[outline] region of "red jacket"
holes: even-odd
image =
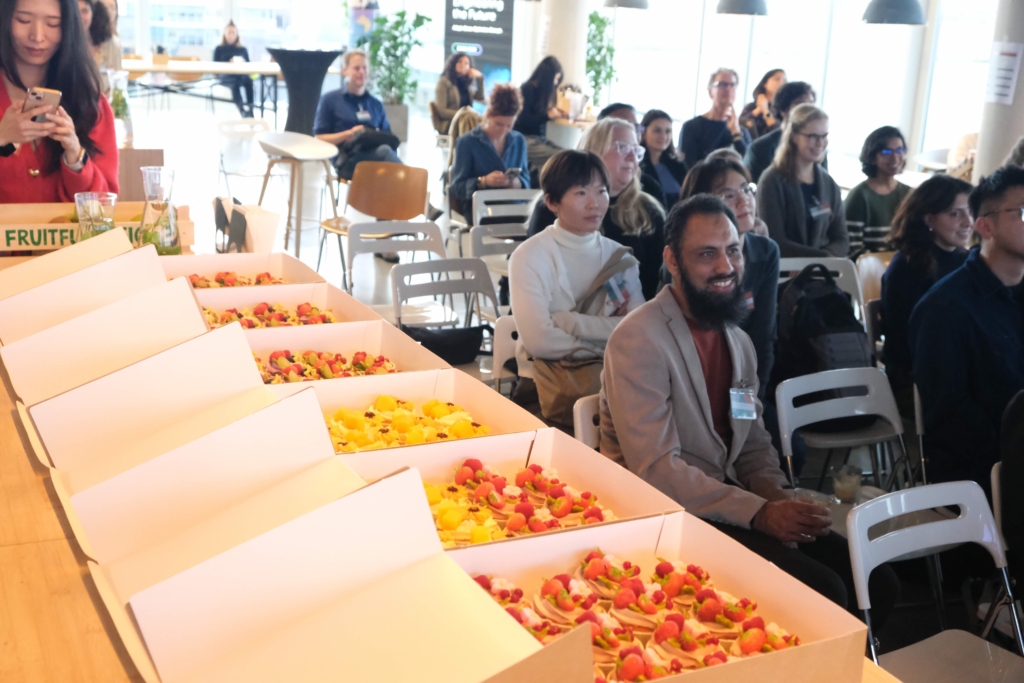
[[[0,203],[44,203],[73,202],[77,192],[118,192],[118,152],[116,144],[113,113],[105,97],[100,97],[98,118],[90,136],[102,154],[89,155],[82,170],[77,173],[71,170],[61,161],[59,170],[34,177],[31,172],[41,168],[42,149],[34,151],[31,144],[20,144],[13,155],[0,158]],[[0,87],[0,117],[11,104],[6,88]]]

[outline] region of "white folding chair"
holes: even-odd
[[[233,176],[245,178],[263,178],[267,169],[267,156],[258,145],[254,145],[256,134],[271,131],[269,122],[263,119],[247,118],[219,122],[217,126],[220,140],[220,150],[219,173],[224,179],[228,196],[232,196],[228,177]],[[276,172],[271,175],[281,175]]]
[[[993,627],[1012,639],[1013,635],[1010,624],[1010,617],[1001,618],[1003,608],[1009,606],[1009,599],[1001,588],[997,593],[993,602],[989,604],[983,603],[978,604],[979,618],[985,620],[981,636],[986,639]],[[995,525],[1004,551],[1008,548],[1002,529],[1001,462],[997,462],[993,465],[990,475],[990,479],[992,495],[992,508]],[[1021,612],[1019,602],[1016,606],[1018,614]]]
[[[798,486],[792,467],[792,439],[798,428],[808,447],[828,450],[828,455],[818,485],[820,490],[834,449],[847,449],[847,459],[851,448],[868,444],[874,446],[876,484],[882,485],[879,472],[882,464],[882,447],[888,448],[893,440],[898,440],[902,451],[900,460],[893,459],[892,469],[886,489],[898,482],[897,475],[900,464],[904,465],[912,486],[913,472],[909,465],[903,437],[903,424],[886,375],[879,368],[854,368],[832,370],[793,378],[780,383],[776,391],[779,425],[783,450],[793,485]],[[868,427],[842,432],[816,432],[802,428],[821,421],[844,417],[869,415],[880,418]],[[798,397],[829,390],[839,390],[840,396],[797,407],[793,403]],[[861,396],[841,396],[855,388],[865,388],[868,394]]]
[[[863,297],[867,301],[881,298],[881,283],[882,277],[896,252],[869,252],[860,255],[855,263]]]
[[[394,324],[416,327],[455,326],[459,321],[458,313],[444,303],[444,297],[453,302],[455,294],[467,294],[470,300],[465,322],[468,328],[474,304],[479,298],[488,298],[497,319],[498,303],[486,266],[481,260],[472,258],[455,258],[396,265],[391,270]],[[408,304],[411,299],[442,296],[442,302],[430,301],[423,304]],[[440,276],[428,282],[413,283],[413,279],[421,275]],[[458,272],[461,277],[451,277]]]
[[[1013,604],[1013,593],[1004,550],[1000,542],[993,518],[983,491],[975,482],[963,481],[936,484],[897,491],[866,502],[853,508],[847,516],[847,530],[853,574],[858,605],[863,610],[868,630],[869,649],[873,660],[879,662],[871,624],[868,580],[872,570],[883,563],[931,554],[967,542],[977,543],[989,551],[1002,575],[1003,587],[1010,604]],[[959,506],[959,516],[894,530],[869,540],[868,532],[871,527],[900,515],[949,506]],[[1024,653],[1024,638],[1016,611],[1010,610],[1018,648]],[[967,669],[959,676],[951,675],[949,680],[979,680],[977,669]],[[921,642],[899,651],[909,652]]]
[[[480,225],[485,218],[490,223],[496,225],[527,225],[537,202],[543,196],[540,189],[490,189],[488,190],[477,190],[473,195],[472,208],[474,225]],[[509,219],[499,221],[494,219]]]
[[[921,480],[923,484],[927,484],[926,467],[926,460],[924,450],[924,438],[925,431],[923,415],[923,409],[919,391],[915,382],[913,386],[915,424],[915,430],[917,434],[920,460]]]
[[[390,221],[378,221],[352,224],[348,228],[348,249],[345,255],[348,278],[349,291],[352,291],[354,280],[353,268],[355,256],[362,253],[375,253],[420,252],[437,255],[441,259],[446,258],[444,242],[440,228],[432,222]]]
[[[600,441],[599,421],[600,399],[599,393],[578,399],[573,408],[574,434],[576,439],[591,448],[598,449]]]
[[[492,374],[496,391],[501,392],[501,381],[507,375],[517,378],[515,374],[503,367],[508,360],[515,357],[516,343],[518,339],[518,333],[514,318],[510,315],[503,315],[494,322],[493,345],[493,359]]]
[[[847,258],[823,257],[780,258],[779,285],[793,278],[809,265],[816,264],[823,264],[834,277],[839,288],[850,295],[853,300],[856,315],[863,322],[865,317],[864,310],[864,298],[855,264]]]
[[[1002,531],[1002,526],[1001,465],[1001,461],[995,463],[991,470],[990,477],[990,481],[992,493],[992,506],[994,519],[999,535],[1000,542],[1002,543],[1004,550],[1008,548],[1005,538]]]

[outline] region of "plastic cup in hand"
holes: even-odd
[[[111,193],[84,192],[75,194],[76,211],[78,218],[78,227],[75,241],[81,241],[90,238],[114,228],[114,212],[118,195]]]
[[[798,501],[826,507],[836,502],[835,497],[825,493],[816,490],[801,488],[793,489],[794,497]]]
[[[833,488],[837,498],[843,503],[851,504],[855,503],[861,487],[862,469],[858,467],[846,464],[833,470]]]

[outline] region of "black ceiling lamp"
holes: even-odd
[[[717,9],[717,13],[722,14],[755,15],[767,15],[766,0],[720,0]]]
[[[872,0],[866,9],[863,17],[863,21],[870,24],[891,24],[914,25],[924,25],[926,21],[925,14],[918,0]]]
[[[649,8],[648,0],[605,0],[604,7],[620,8],[645,9]]]

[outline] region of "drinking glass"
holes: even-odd
[[[855,503],[861,487],[861,480],[863,472],[861,468],[850,464],[845,464],[838,468],[833,468],[833,487],[836,495],[842,503]]]
[[[81,192],[75,194],[75,201],[78,220],[78,226],[76,234],[76,241],[83,241],[114,228],[114,212],[118,195],[111,193]]]
[[[174,179],[174,171],[166,166],[141,167],[146,204],[143,214],[143,221],[136,240],[136,247],[148,244],[154,244],[159,255],[181,254],[181,248],[175,212],[171,202]]]

